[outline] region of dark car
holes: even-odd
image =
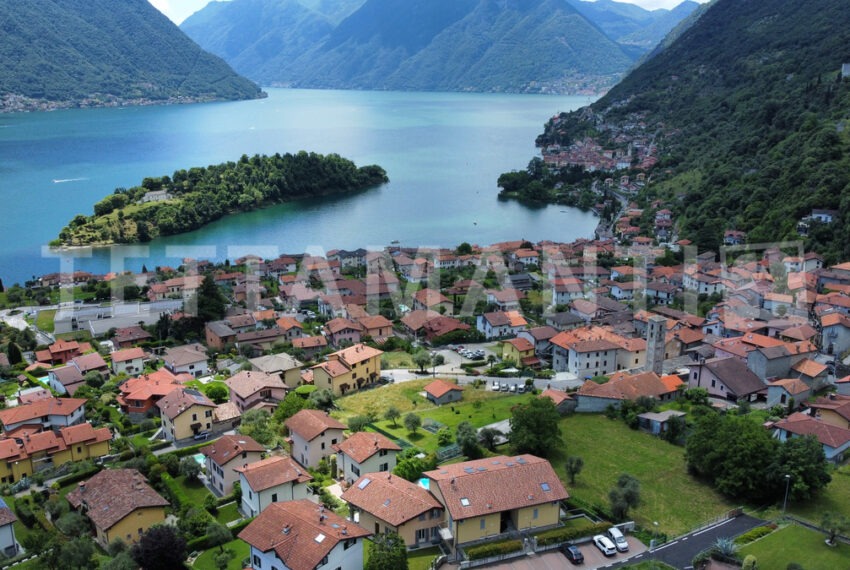
[[[571,545],[566,545],[561,547],[561,551],[569,561],[570,561],[574,564],[581,564],[585,561],[583,555],[577,546]]]

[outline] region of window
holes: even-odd
[[[273,493],[271,497],[271,502],[276,502],[278,501],[278,497],[277,493]]]
[[[333,438],[331,441],[332,446],[333,445],[337,444],[337,438]]]
[[[346,550],[350,548],[356,544],[356,539],[348,539],[346,541],[345,539],[343,546],[345,551]]]
[[[713,389],[716,385],[716,381],[713,379],[711,382],[711,386]]]
[[[388,451],[389,450],[384,449],[380,449],[382,450],[379,450],[379,457],[383,457],[387,455]]]
[[[197,419],[197,415],[198,414],[194,413],[192,415],[192,421],[196,421]]]
[[[262,563],[260,558],[258,555],[254,555],[253,558],[253,565],[257,568],[262,568]]]
[[[321,449],[324,450],[325,450],[325,442],[321,442]]]
[[[247,451],[243,451],[242,454],[242,459],[247,458]]]
[[[481,519],[480,520],[480,530],[485,530],[486,528],[486,520],[487,519],[483,518]]]
[[[534,508],[533,511],[532,515],[532,519],[538,519],[539,514],[538,509],[539,508]]]
[[[205,417],[212,417],[212,410],[206,410],[205,413]]]
[[[423,521],[426,520],[426,513],[423,513],[419,515],[418,519],[419,521]]]

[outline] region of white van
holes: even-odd
[[[629,549],[629,545],[622,532],[616,527],[612,527],[605,533],[611,540],[614,544],[617,550],[621,552],[627,552]]]

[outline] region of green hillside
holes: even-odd
[[[615,133],[638,129],[658,144],[660,161],[651,173],[653,181],[641,198],[661,197],[672,203],[680,222],[681,234],[704,248],[717,249],[725,228],[749,231],[749,241],[755,243],[797,238],[797,222],[815,207],[842,211],[837,224],[812,226],[807,245],[826,254],[829,261],[850,256],[850,219],[845,213],[850,207],[850,164],[847,127],[850,120],[850,79],[841,77],[842,63],[850,63],[850,10],[843,0],[718,0],[674,42],[639,67],[590,108],[566,115],[556,124],[551,121],[537,143],[568,140],[587,133],[608,141]]]
[[[255,84],[239,76],[221,59],[203,51],[146,0],[26,0],[0,0],[0,11],[3,15],[0,39],[0,109],[11,110],[123,102],[217,100],[255,98],[263,95]]]

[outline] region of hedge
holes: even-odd
[[[467,548],[464,551],[468,560],[477,560],[511,553],[519,551],[524,548],[522,541],[514,539],[484,544]]]
[[[102,466],[95,466],[94,468],[89,470],[78,473],[75,473],[61,478],[56,481],[60,487],[62,487],[87,479],[101,471]]]
[[[765,536],[773,532],[774,529],[769,526],[760,526],[750,530],[735,538],[734,542],[738,545],[742,545],[747,544]]]
[[[187,541],[187,549],[189,552],[206,550],[213,547],[208,544],[208,536],[204,535]],[[228,527],[234,539],[238,537],[236,536],[255,519],[251,518],[250,519],[246,519],[232,526]]]
[[[168,495],[171,503],[175,510],[180,511],[184,505],[188,505],[192,503],[179,484],[167,473],[162,473],[161,478]]]
[[[614,525],[608,522],[602,522],[600,523],[591,523],[586,526],[572,528],[568,527],[558,528],[542,532],[536,535],[538,545],[542,546],[561,543],[570,541],[587,536],[590,536],[603,533]]]

